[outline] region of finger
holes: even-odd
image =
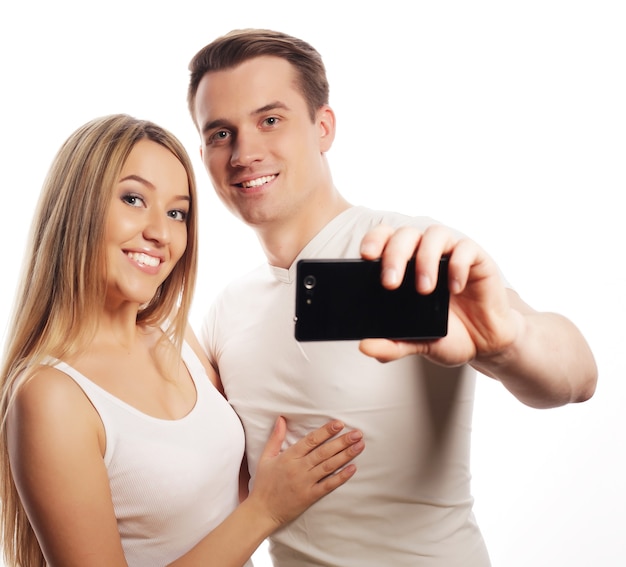
[[[442,225],[431,225],[425,230],[416,253],[415,271],[416,287],[419,292],[425,294],[431,293],[435,289],[438,279],[440,259],[443,255],[451,253],[454,249],[458,242],[458,238],[446,227]]]
[[[355,464],[351,463],[335,473],[328,476],[319,481],[311,488],[315,499],[319,500],[319,499],[328,494],[348,481],[356,473],[357,469]]]
[[[339,420],[331,420],[321,427],[309,433],[297,442],[286,451],[290,452],[294,457],[303,457],[309,454],[314,450],[327,441],[338,434],[344,427],[344,423]]]
[[[387,242],[394,232],[394,228],[381,224],[375,227],[366,233],[361,242],[360,252],[363,259],[374,260],[380,258]]]
[[[415,254],[416,249],[420,244],[422,237],[422,233],[415,227],[406,226],[398,229],[390,236],[384,249],[381,258],[381,280],[384,286],[389,289],[395,289],[401,284],[407,267],[407,263]]]
[[[330,466],[331,468],[325,473],[328,474],[337,469],[339,465],[333,460],[345,451],[357,447],[359,453],[362,445],[363,433],[359,430],[352,430],[338,437],[319,446],[308,455],[307,458],[312,468]],[[345,464],[350,459],[346,459],[340,464]],[[354,454],[349,458],[353,458]]]
[[[429,352],[431,341],[397,341],[386,339],[362,339],[359,344],[359,350],[363,353],[383,363],[399,359],[405,356],[416,354],[421,355],[425,355]]]
[[[448,272],[449,282],[449,289],[454,294],[461,293],[466,287],[471,270],[484,259],[484,254],[477,244],[468,239],[461,239],[456,245],[451,255],[450,255]]]
[[[284,417],[281,416],[277,418],[271,434],[262,452],[261,459],[264,459],[274,457],[280,454],[282,445],[285,439],[286,433],[286,421]]]
[[[352,443],[331,457],[321,461],[312,471],[314,475],[315,482],[318,482],[328,476],[335,473],[350,462],[364,450],[365,444],[361,436],[359,440]]]
[[[333,490],[351,478],[356,470],[356,465],[349,463],[365,449],[365,442],[361,439],[345,448],[331,457],[321,462],[312,470],[314,482],[313,489],[321,492],[320,496]]]

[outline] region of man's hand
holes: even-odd
[[[392,341],[377,339],[362,340],[360,348],[363,352],[382,361],[388,361],[410,354],[420,354],[439,364],[453,366],[471,362],[478,357],[495,355],[506,350],[515,339],[522,324],[519,314],[511,309],[508,294],[496,265],[488,255],[475,243],[468,239],[459,239],[449,228],[435,224],[422,233],[413,227],[404,227],[397,230],[381,225],[366,234],[362,243],[362,256],[367,259],[382,258],[382,282],[385,287],[395,289],[402,280],[407,261],[415,255],[416,284],[419,293],[430,293],[436,285],[439,261],[443,254],[450,255],[448,272],[450,295],[450,310],[447,336],[441,339],[425,341]]]
[[[416,285],[419,292],[429,294],[435,287],[440,257],[446,253],[450,256],[448,273],[450,297],[448,336],[436,340],[414,341],[395,341],[383,339],[365,339],[360,342],[360,351],[382,362],[387,362],[412,354],[421,355],[438,364],[446,366],[470,364],[484,374],[499,380],[521,401],[533,407],[551,407],[586,400],[594,394],[597,378],[597,367],[589,346],[577,328],[566,318],[553,313],[540,313],[531,308],[512,289],[507,289],[495,262],[472,240],[458,237],[452,230],[440,225],[432,225],[423,232],[409,226],[396,229],[381,225],[366,234],[362,240],[361,253],[364,259],[382,258],[382,284],[392,290],[400,284],[409,259],[415,255]]]

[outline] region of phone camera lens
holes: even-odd
[[[312,275],[308,275],[304,277],[303,283],[305,288],[309,290],[315,287],[316,283],[316,278]]]

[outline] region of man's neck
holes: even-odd
[[[295,259],[301,251],[331,220],[352,206],[342,196],[336,193],[335,198],[324,207],[320,207],[316,210],[308,211],[303,218],[294,218],[279,225],[255,227],[255,231],[270,265],[286,269],[290,267]]]

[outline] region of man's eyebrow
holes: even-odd
[[[286,104],[282,102],[277,100],[270,103],[259,108],[251,113],[252,115],[261,114],[270,111],[278,109],[285,110],[290,110]]]
[[[285,103],[277,100],[269,103],[250,112],[250,116],[254,116],[275,110],[291,110]],[[211,130],[218,128],[227,128],[231,126],[230,122],[227,119],[219,118],[214,120],[207,122],[202,129],[203,134]]]
[[[206,123],[202,129],[202,133],[205,134],[209,131],[214,129],[221,128],[226,128],[230,126],[229,122],[224,119],[216,119]]]

